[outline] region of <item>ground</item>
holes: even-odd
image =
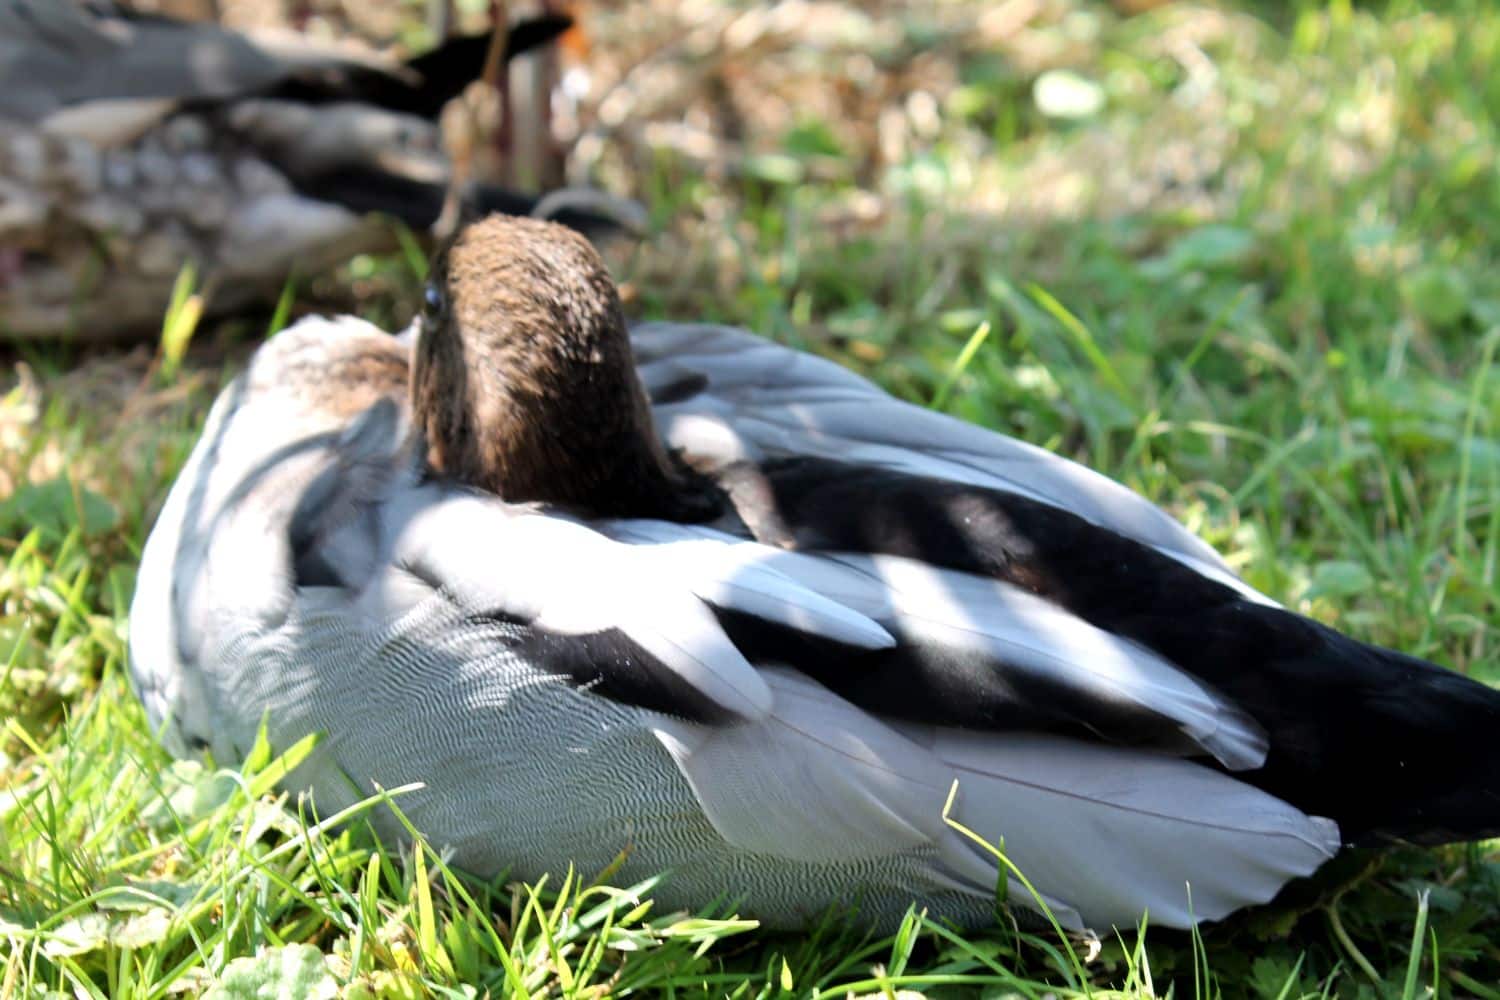
[[[1314,618],[1492,682],[1500,681],[1500,145],[1500,14],[1483,2],[1192,6],[1041,0],[876,7],[790,0],[766,9],[645,3],[589,12],[588,90],[565,115],[574,173],[646,204],[653,232],[611,251],[631,309],[640,316],[725,319],[842,360],[904,396],[1072,456],[1146,493],[1220,548],[1255,586]],[[1500,995],[1500,862],[1491,844],[1353,856],[1272,906],[1190,936],[1149,929],[1088,945],[1008,924],[963,937],[916,914],[896,937],[868,938],[832,923],[814,935],[771,935],[720,914],[664,914],[648,908],[649,886],[622,892],[596,885],[482,886],[454,877],[430,851],[375,852],[357,827],[329,833],[276,806],[275,779],[288,762],[264,755],[229,770],[172,762],[154,743],[124,675],[125,616],[141,542],[215,390],[283,313],[202,327],[181,357],[192,310],[172,310],[161,342],[120,355],[31,347],[12,353],[0,415],[0,913],[0,995],[159,996],[169,991],[368,996],[648,993],[715,995],[1151,996]],[[292,289],[292,311],[345,306],[387,323],[414,308],[421,257],[355,259],[344,272]]]

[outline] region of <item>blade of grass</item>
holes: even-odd
[[[183,264],[174,282],[169,303],[162,325],[159,344],[161,378],[167,382],[175,381],[184,357],[201,318],[204,303],[200,295],[194,291],[196,283],[196,266],[190,261]]]
[[[954,387],[990,334],[991,324],[986,321],[979,324],[958,355],[929,404],[929,408],[936,410],[943,410]]]

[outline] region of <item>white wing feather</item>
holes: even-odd
[[[831,599],[835,606],[911,636],[927,639],[951,649],[978,652],[988,657],[997,673],[1013,671],[1038,675],[1084,695],[1133,702],[1176,721],[1184,734],[1231,769],[1251,769],[1263,763],[1268,748],[1264,730],[1235,704],[1145,648],[1092,625],[1015,586],[898,557],[849,554],[809,555],[738,540],[706,528],[647,521],[599,522],[599,529],[618,539],[669,551],[678,546],[693,547],[717,538],[737,555],[722,557],[718,564],[731,574],[723,588],[701,588],[705,597],[726,592],[753,566],[776,571],[779,578]],[[831,629],[821,628],[819,634],[833,638]]]

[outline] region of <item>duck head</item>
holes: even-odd
[[[440,472],[515,502],[543,502],[581,508],[593,514],[699,520],[713,516],[718,507],[709,492],[669,456],[657,436],[646,394],[637,376],[621,304],[613,281],[595,249],[576,232],[543,221],[496,215],[465,227],[434,263],[413,362],[411,389],[415,421],[425,431],[431,465]]]

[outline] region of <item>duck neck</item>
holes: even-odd
[[[674,462],[660,442],[643,387],[637,377],[621,317],[611,317],[619,326],[618,334],[597,339],[582,353],[567,342],[539,336],[463,337],[453,329],[440,329],[419,339],[412,380],[413,408],[427,436],[430,463],[440,472],[515,502],[538,502],[574,508],[594,516],[645,517],[697,522],[717,515],[719,505],[711,486]]]

